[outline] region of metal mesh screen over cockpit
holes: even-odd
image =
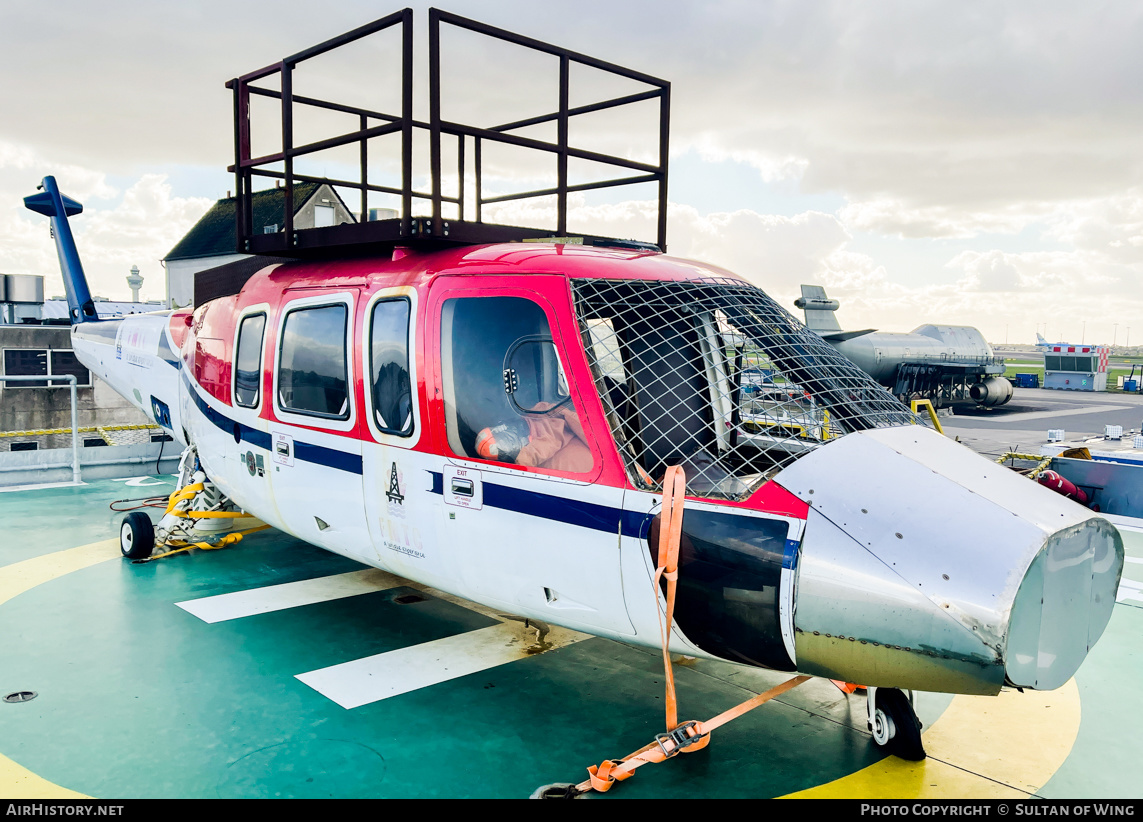
[[[668,465],[683,464],[690,494],[740,500],[797,457],[848,432],[915,423],[915,415],[859,368],[810,331],[760,289],[739,280],[712,278],[689,281],[573,279],[572,286],[583,341],[612,432],[634,483],[656,490]]]

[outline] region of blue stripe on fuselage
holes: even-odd
[[[239,439],[270,452],[272,443],[270,434],[231,419],[224,414],[210,407],[200,395],[184,370],[184,382],[195,404],[208,420],[218,428],[233,436],[236,426],[239,433]],[[363,474],[362,459],[360,455],[349,453],[294,439],[294,457],[299,460],[359,475]]]
[[[484,482],[482,486],[483,505],[609,533],[619,533],[621,527],[623,536],[640,538],[645,535],[652,515],[627,511],[617,508],[500,485]],[[443,495],[443,473],[431,471],[432,483],[431,492]]]
[[[785,542],[782,565],[783,569],[790,570],[795,570],[797,566],[798,552],[800,543],[796,540],[788,539]]]

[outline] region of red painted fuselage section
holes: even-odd
[[[189,317],[185,311],[172,314],[170,325],[175,342],[181,341],[185,366],[203,391],[222,404],[232,405],[232,368],[237,324],[242,314],[259,305],[267,312],[267,335],[262,354],[262,396],[272,396],[277,331],[283,305],[297,298],[355,291],[354,339],[360,340],[371,296],[381,290],[414,289],[417,295],[416,338],[416,399],[424,428],[412,450],[445,455],[452,454],[445,433],[439,362],[440,341],[423,333],[435,327],[432,314],[439,311],[443,295],[526,295],[540,298],[552,313],[553,334],[559,337],[568,358],[568,376],[583,405],[581,413],[598,469],[593,482],[612,487],[630,487],[623,464],[614,444],[579,335],[579,325],[573,309],[570,280],[595,278],[682,281],[713,277],[741,279],[726,270],[656,253],[566,245],[515,243],[422,253],[399,248],[393,256],[312,262],[303,261],[267,267],[250,279],[237,295],[216,299],[199,307]],[[354,345],[350,365],[356,381],[350,400],[357,405],[352,429],[336,435],[372,443],[362,376],[369,372],[363,345]],[[807,506],[773,483],[764,484],[748,501],[720,503],[804,518]],[[299,424],[296,419],[281,420],[272,402],[264,402],[258,415],[269,423]],[[564,472],[518,465],[519,471],[561,476]]]

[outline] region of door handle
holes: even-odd
[[[451,483],[451,489],[453,494],[469,497],[474,497],[474,485],[473,480],[457,478],[452,478]]]

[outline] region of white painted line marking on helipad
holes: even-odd
[[[508,622],[300,674],[296,678],[343,707],[350,709],[533,656],[529,652],[534,634],[519,623]],[[591,636],[562,628],[553,627],[544,638],[549,649],[565,647]]]
[[[1128,579],[1121,579],[1120,586],[1117,593],[1116,601],[1136,600],[1143,601],[1143,583]]]
[[[375,592],[407,584],[406,580],[375,568],[359,571],[263,587],[175,603],[181,608],[208,623],[213,623]]]
[[[1143,558],[1125,557],[1125,560],[1128,562],[1138,564],[1143,564]]]
[[[86,486],[86,482],[62,482],[18,485],[0,488],[0,493],[9,492],[52,489],[57,488]],[[59,467],[69,467],[66,465]]]

